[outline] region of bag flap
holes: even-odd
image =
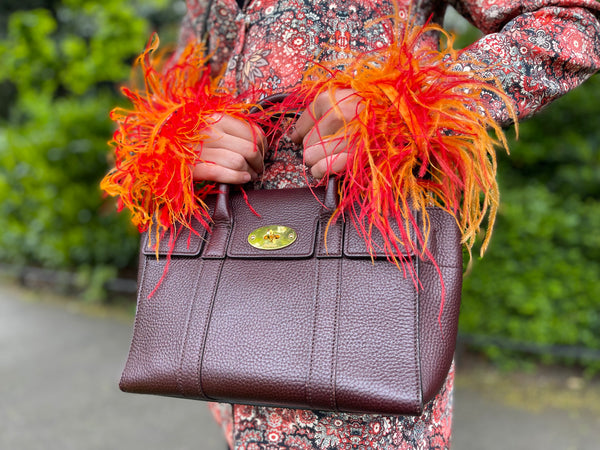
[[[370,252],[364,237],[357,230],[355,225],[352,220],[346,218],[346,224],[344,234],[344,255],[351,258],[387,259],[384,244],[384,240],[380,231],[375,228],[372,229],[370,239],[372,248]],[[414,250],[406,248],[399,244],[400,249],[405,256],[409,258],[415,256]],[[401,238],[400,229],[397,222],[393,220],[392,229],[397,237]],[[411,242],[415,242],[416,238],[416,234],[413,226],[409,229]]]
[[[427,207],[427,213],[429,217],[430,232],[426,242],[428,251],[437,265],[449,267],[462,267],[462,252],[461,233],[456,221],[451,214],[438,207]],[[365,240],[357,231],[351,220],[346,219],[344,234],[344,256],[351,258],[371,258]],[[371,238],[373,245],[374,259],[386,259],[381,232],[374,228]],[[416,256],[414,249],[401,248],[404,255],[411,258]],[[412,242],[418,242],[417,233],[412,225],[409,230]],[[422,228],[422,213],[415,213],[418,227]],[[392,226],[396,236],[401,236],[398,225],[395,221]],[[420,250],[423,243],[419,243],[416,247]],[[430,259],[427,255],[423,255],[426,261]]]
[[[247,192],[247,201],[240,192],[230,194],[233,222],[227,255],[233,258],[307,258],[314,255],[319,215],[321,210],[324,193],[324,188],[298,188],[294,189],[259,190]],[[294,241],[286,246],[274,245],[286,239]],[[259,242],[263,244],[262,248],[257,248],[250,243],[249,239],[253,242]]]
[[[207,231],[203,225],[196,219],[192,219],[192,227],[195,232],[185,228],[181,225],[176,225],[175,228],[176,239],[174,245],[171,240],[172,232],[167,232],[159,239],[158,252],[158,256],[166,256],[169,254],[170,246],[173,245],[173,250],[170,256],[197,256],[201,251],[206,239]],[[157,254],[156,249],[156,242],[155,227],[143,233],[141,242],[143,254],[147,256],[154,256]],[[211,216],[214,209],[214,195],[206,200]]]

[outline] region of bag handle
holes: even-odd
[[[233,222],[229,199],[229,195],[231,188],[229,184],[223,183],[218,184],[218,192],[216,197],[216,201],[212,218],[215,227],[229,227]],[[336,176],[331,176],[328,180],[325,189],[325,193],[321,210],[320,218],[328,221],[332,213],[336,208],[338,203],[337,180]]]
[[[225,183],[219,183],[218,188],[217,200],[213,216],[214,223],[231,224],[232,222],[231,212],[228,199],[230,190],[230,185]],[[328,180],[323,204],[324,204],[323,213],[330,213],[336,209],[338,202],[337,182],[335,176],[331,176]],[[257,105],[252,107],[249,111],[250,114],[255,114],[262,110],[273,108],[282,103],[289,95],[288,93],[277,93],[268,96],[259,101]],[[296,113],[289,112],[285,115],[296,115]]]
[[[232,224],[231,210],[229,204],[229,199],[230,185],[225,183],[220,183],[218,186],[218,190],[217,199],[213,216],[213,221],[216,226],[226,226]],[[282,102],[290,95],[286,93],[278,93],[266,97],[259,102],[258,105],[254,106],[249,110],[249,114],[255,114],[262,110],[270,108]]]
[[[330,221],[331,214],[337,208],[338,200],[337,180],[336,176],[330,176],[326,184],[322,207],[319,216],[319,237],[316,250],[318,256],[338,256],[342,254],[343,222],[340,218],[334,223]],[[230,185],[220,182],[213,215],[213,228],[202,256],[208,258],[221,258],[225,256],[230,231],[233,225],[233,219],[229,199]],[[279,93],[263,98],[258,105],[251,108],[249,113],[256,113],[263,109],[272,108],[287,99],[288,93]],[[327,235],[324,234],[327,229]]]

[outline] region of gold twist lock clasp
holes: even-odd
[[[291,245],[297,239],[297,233],[290,227],[282,225],[270,225],[268,226],[261,227],[251,232],[248,237],[248,243],[254,247],[263,250],[277,250]]]

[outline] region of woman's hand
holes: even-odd
[[[345,127],[346,123],[356,117],[360,110],[359,103],[360,99],[353,89],[340,89],[335,92],[333,100],[328,92],[320,93],[299,118],[296,123],[295,129],[291,134],[291,138],[294,142],[304,144],[304,161],[310,167],[312,175],[317,178],[322,178],[327,174],[333,174],[341,172],[346,166],[348,158],[348,151],[347,142],[343,135],[334,137],[337,133]]]
[[[196,165],[193,171],[193,179],[198,180],[214,181],[219,183],[238,184],[243,184],[256,179],[263,169],[263,156],[266,146],[266,140],[262,130],[244,121],[225,115],[216,115],[212,117],[215,121],[206,131],[208,136],[203,143],[200,157],[202,161]]]

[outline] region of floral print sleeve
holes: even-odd
[[[235,8],[236,0],[225,2],[218,0],[186,0],[187,11],[182,21],[179,39],[179,50],[183,49],[187,43],[193,40],[207,44],[207,50],[211,56],[211,69],[214,75],[220,73],[227,64],[238,34],[238,27],[236,20],[239,11]]]
[[[460,12],[486,35],[463,51],[462,59],[477,61],[485,67],[485,71],[495,76],[513,101],[519,119],[530,117],[547,104],[579,85],[600,69],[600,24],[597,17],[600,10],[600,3],[595,0],[569,0],[563,1],[549,0],[509,1],[487,0],[449,0]],[[490,98],[491,108],[500,123],[509,123],[509,114],[498,100]]]

